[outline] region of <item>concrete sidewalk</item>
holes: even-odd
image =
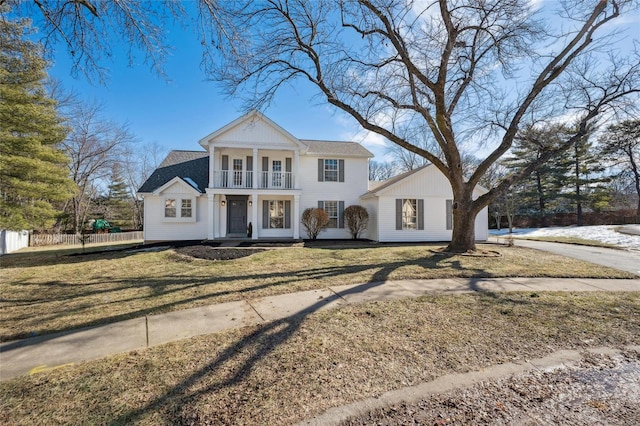
[[[640,291],[640,279],[623,280],[532,278],[486,278],[470,279],[457,278],[451,279],[390,281],[355,285],[332,286],[322,289],[219,304],[149,316],[97,327],[75,330],[0,344],[0,380],[6,380],[23,374],[33,374],[62,366],[115,354],[162,344],[177,340],[275,320],[356,303],[420,296],[428,293],[455,294],[482,291],[492,292],[505,291]]]

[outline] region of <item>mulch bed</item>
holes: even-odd
[[[249,256],[259,252],[265,251],[267,249],[257,248],[210,247],[210,246],[197,245],[199,246],[193,246],[183,247],[176,249],[176,253],[185,256],[208,260],[231,260]]]

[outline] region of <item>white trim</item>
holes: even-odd
[[[162,201],[161,208],[163,209],[162,214],[162,223],[181,223],[196,222],[197,210],[196,205],[196,196],[191,197],[187,196],[185,198],[184,194],[167,194],[162,197]],[[168,199],[175,200],[176,217],[165,217],[165,210],[166,200],[170,200]],[[187,200],[191,201],[191,217],[182,217],[182,200]]]
[[[205,149],[209,146],[216,144],[216,139],[240,125],[246,122],[254,120],[261,120],[281,134],[300,149],[307,149],[308,147],[298,139],[257,110],[253,110],[201,139],[198,143]],[[231,142],[230,147],[243,147],[239,144]],[[251,148],[254,146],[247,146],[247,148]],[[223,145],[216,145],[222,147]]]
[[[190,184],[179,176],[176,176],[168,182],[162,186],[158,188],[151,193],[154,195],[160,195],[167,189],[176,183],[183,183],[189,188],[189,192],[195,196],[199,196],[203,194],[196,189]]]

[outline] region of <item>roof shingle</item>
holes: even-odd
[[[208,188],[209,168],[209,156],[208,152],[202,151],[171,151],[159,166],[137,191],[140,193],[150,193],[159,188],[177,176],[183,179],[189,178],[196,183],[200,192],[203,192],[203,188]]]
[[[316,155],[356,156],[372,158],[374,155],[360,144],[355,142],[320,141],[312,140],[301,140],[301,142],[308,146],[307,154]]]

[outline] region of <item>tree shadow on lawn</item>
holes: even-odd
[[[200,398],[210,393],[222,392],[222,395],[229,392],[229,388],[242,384],[256,368],[259,362],[266,358],[280,346],[285,344],[300,328],[306,317],[318,311],[327,303],[345,296],[373,289],[382,284],[383,280],[377,283],[370,283],[359,285],[329,298],[319,301],[303,312],[259,326],[257,330],[231,344],[221,353],[207,364],[188,374],[176,384],[170,386],[165,392],[143,405],[127,412],[112,420],[110,424],[124,424],[135,423],[154,413],[163,417],[162,423],[171,424],[215,424],[229,422],[229,413],[210,412],[202,414],[189,407]],[[558,327],[571,331],[571,315],[582,314],[591,315],[588,311],[577,306],[575,312],[565,313],[560,310],[564,305],[553,300],[541,301],[536,298],[529,298],[523,293],[510,293],[496,299],[489,296],[490,292],[480,289],[479,305],[489,303],[494,304],[496,300],[514,310],[523,309],[527,318],[535,315],[536,307],[542,303],[558,314]],[[602,320],[601,313],[595,313],[587,319],[595,324]],[[380,279],[389,274],[392,269],[380,270]],[[633,312],[633,303],[626,307],[627,312]],[[505,309],[504,315],[512,314]],[[526,320],[518,322],[527,325]],[[222,371],[231,371],[225,375]],[[230,406],[231,410],[238,408]]]
[[[47,314],[38,316],[26,308],[24,315],[5,318],[7,322],[30,319],[32,324],[29,329],[3,336],[2,341],[24,338],[32,335],[35,329],[39,334],[37,341],[45,340],[47,334],[76,329],[84,329],[140,317],[211,304],[243,300],[253,297],[265,297],[264,290],[277,289],[267,295],[273,295],[328,287],[345,283],[339,277],[370,271],[364,283],[380,283],[388,280],[391,273],[400,268],[408,266],[416,266],[428,269],[451,269],[465,272],[465,276],[489,277],[489,272],[478,269],[471,270],[463,268],[458,260],[444,265],[443,261],[452,258],[454,254],[435,254],[427,257],[379,264],[345,265],[305,269],[293,274],[289,272],[275,272],[218,277],[206,276],[182,276],[176,275],[145,280],[119,280],[109,281],[109,288],[83,291],[67,295],[51,296],[44,296],[31,299],[26,298],[16,299],[4,298],[3,303],[6,307],[13,302],[27,306],[50,303],[67,303],[66,309],[52,309]],[[97,309],[108,312],[113,305],[144,304],[119,314],[78,322],[68,321],[66,327],[48,327],[46,323]],[[117,293],[128,290],[133,287],[139,288],[146,287],[152,291],[122,299]],[[67,288],[68,284],[56,280],[40,284],[22,284],[26,285],[42,285],[43,291],[52,287]],[[228,287],[235,282],[251,282],[249,286],[238,288]],[[98,301],[90,299],[76,307],[82,298],[103,297]],[[320,285],[303,285],[308,280],[322,281]],[[198,294],[179,294],[199,290]],[[0,351],[10,350],[12,348],[3,346]],[[21,346],[28,344],[28,340],[21,342]],[[73,290],[85,287],[75,285]],[[301,287],[295,287],[296,283],[302,283]],[[286,287],[294,284],[294,288]],[[203,293],[202,289],[210,290]]]
[[[114,425],[134,423],[146,415],[160,409],[165,412],[166,424],[197,424],[208,419],[194,419],[188,410],[182,410],[183,406],[203,395],[239,384],[249,375],[259,361],[265,358],[277,348],[287,342],[300,327],[306,317],[318,311],[329,303],[340,299],[348,295],[372,289],[384,283],[391,272],[395,269],[395,265],[388,265],[374,273],[375,282],[357,285],[350,289],[320,300],[302,311],[288,317],[260,325],[259,329],[231,345],[213,360],[187,376],[177,384],[172,386],[165,392],[139,408],[132,410],[120,416],[109,423]],[[214,375],[217,370],[224,368],[228,364],[238,364],[233,373],[226,378],[197,389],[192,389],[206,382],[209,376]]]

